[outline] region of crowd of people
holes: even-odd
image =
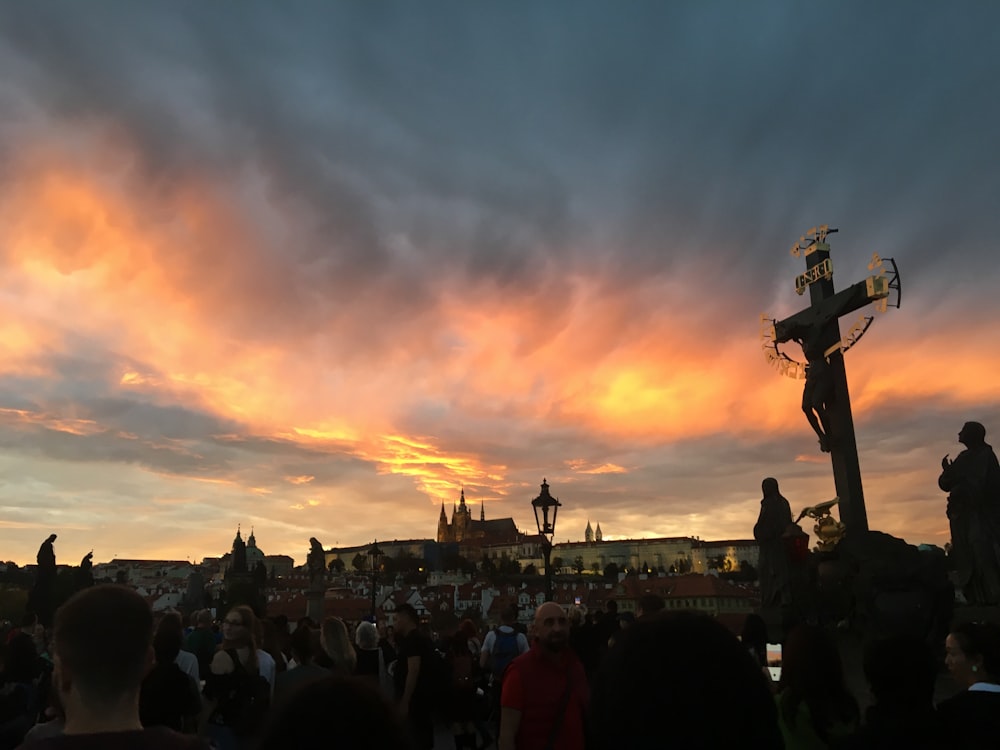
[[[393,627],[380,632],[374,622],[259,619],[248,606],[233,606],[218,623],[209,611],[195,613],[188,629],[176,612],[155,618],[146,602],[127,586],[103,585],[82,590],[58,610],[51,632],[29,621],[5,634],[0,661],[0,750],[90,749],[221,750],[333,748],[429,750],[444,747],[460,750],[565,750],[674,747],[814,748],[995,748],[1000,746],[1000,626],[983,623],[958,623],[938,648],[907,636],[887,638],[867,645],[863,668],[871,693],[861,702],[848,688],[837,643],[823,627],[805,624],[791,628],[784,639],[780,679],[773,680],[766,664],[767,630],[755,615],[749,618],[741,640],[706,614],[663,610],[663,601],[647,595],[634,613],[601,612],[587,617],[550,601],[538,607],[528,628],[519,625],[516,608],[505,611],[500,625],[484,634],[466,619],[445,639],[428,634],[412,606],[399,607]],[[945,667],[959,689],[956,695],[934,706],[935,682]]]

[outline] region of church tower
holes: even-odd
[[[234,575],[244,575],[248,573],[247,565],[246,546],[241,536],[239,525],[236,536],[234,539],[231,554],[231,561],[228,572]]]
[[[603,542],[603,535],[600,524],[599,522],[596,529],[595,540],[597,542]]]
[[[444,502],[442,501],[438,525],[437,538],[438,543],[445,543],[449,541],[449,526],[445,509]]]
[[[455,541],[460,542],[471,537],[471,513],[465,499],[463,486],[461,491],[460,500],[453,522],[455,537]]]
[[[585,543],[594,543],[594,532],[590,522],[588,518],[588,521],[585,532]]]

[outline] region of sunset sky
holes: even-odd
[[[463,486],[473,509],[534,529],[529,503],[544,476],[563,503],[556,540],[580,540],[589,518],[611,538],[670,535],[745,539],[757,517],[761,478],[774,475],[795,510],[834,496],[831,467],[799,409],[802,382],[780,377],[759,349],[759,314],[787,315],[805,304],[793,286],[805,263],[787,250],[811,226],[829,222],[837,288],[864,279],[872,252],[897,259],[902,279],[902,308],[884,313],[846,358],[871,526],[917,542],[946,543],[945,497],[935,485],[942,455],[961,451],[955,435],[966,419],[984,422],[988,441],[1000,443],[1000,271],[996,219],[1000,205],[1000,64],[988,31],[1000,25],[1000,4],[873,3],[723,2],[50,3],[0,3],[0,558],[28,562],[51,531],[60,562],[136,557],[198,560],[227,551],[237,526],[254,527],[260,548],[304,560],[311,535],[327,545],[434,536],[441,501],[450,509]]]

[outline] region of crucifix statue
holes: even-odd
[[[886,310],[891,292],[896,291],[895,307],[899,306],[900,292],[899,277],[893,260],[873,257],[868,269],[879,272],[836,293],[833,284],[833,270],[827,236],[838,230],[822,225],[809,230],[791,249],[793,256],[806,258],[807,270],[796,278],[796,292],[801,295],[808,289],[810,296],[810,306],[780,321],[761,316],[764,352],[783,374],[805,379],[802,408],[810,425],[817,435],[821,451],[830,453],[842,521],[849,530],[864,531],[868,529],[856,442],[843,354],[861,338],[874,319],[872,315],[862,315],[845,336],[841,336],[839,319],[874,302],[878,311]],[[780,351],[779,345],[793,340],[801,346],[806,363],[798,362]],[[892,279],[886,277],[885,262],[891,265]]]

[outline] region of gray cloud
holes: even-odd
[[[755,335],[757,313],[795,307],[790,280],[801,270],[786,249],[807,227],[827,220],[843,230],[834,240],[839,286],[862,277],[871,251],[898,258],[904,277],[904,310],[876,336],[909,342],[917,357],[922,338],[1000,316],[989,221],[1000,198],[994,54],[981,35],[1000,20],[990,4],[964,3],[946,9],[902,3],[847,3],[830,10],[794,5],[631,3],[628,11],[602,3],[549,4],[368,3],[351,5],[169,4],[32,2],[0,6],[0,106],[13,115],[0,124],[0,165],[14,164],[29,133],[47,133],[57,140],[111,139],[129,154],[107,172],[138,205],[138,226],[154,226],[172,239],[155,248],[168,279],[213,327],[240,341],[309,341],[320,367],[390,370],[400,362],[438,376],[434,363],[453,355],[438,306],[444,294],[538,312],[511,359],[525,359],[570,326],[572,305],[615,303],[619,318],[578,345],[577,368],[594,364],[648,333],[664,309],[719,350]],[[442,450],[483,456],[508,468],[506,508],[523,486],[529,499],[542,474],[569,482],[578,512],[686,517],[693,511],[725,514],[741,491],[753,501],[762,474],[779,474],[805,495],[822,486],[827,467],[794,461],[809,433],[757,443],[719,434],[682,444],[627,443],[570,426],[558,403],[542,418],[514,396],[500,394],[487,406],[464,397],[460,373],[451,399],[427,405],[415,391],[399,421],[412,434],[433,435]],[[178,476],[225,477],[292,495],[327,486],[359,494],[375,467],[337,448],[312,448],[258,434],[165,384],[124,398],[115,386],[124,366],[157,376],[156,367],[107,350],[110,343],[69,338],[68,352],[41,357],[52,377],[6,376],[0,383],[0,406],[96,422],[96,432],[77,436],[44,424],[0,424],[0,446],[6,454],[60,462],[128,464]],[[858,437],[875,488],[889,488],[893,474],[935,463],[930,437],[970,417],[945,400],[882,405]],[[175,191],[193,179],[232,213],[233,225],[204,235],[172,214]],[[627,474],[573,476],[569,459],[626,466]],[[566,283],[576,273],[600,279],[585,300]],[[411,479],[382,475],[379,480],[411,499]],[[933,500],[889,494],[886,507]],[[981,421],[1000,425],[995,404],[982,405]],[[17,185],[0,175],[0,206]],[[282,477],[306,475],[314,483],[288,488]],[[669,299],[661,289],[696,275]]]

